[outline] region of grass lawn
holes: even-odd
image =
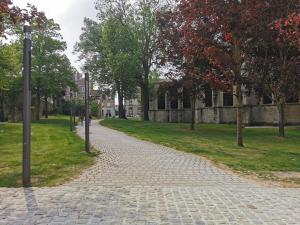
[[[74,133],[69,131],[69,121],[67,117],[60,116],[56,116],[32,124],[31,174],[32,186],[52,186],[61,184],[78,174],[85,168],[93,164],[95,160],[95,153],[88,154],[84,152],[84,141]],[[22,123],[0,123],[0,187],[17,187],[22,186]]]
[[[160,144],[180,150],[204,156],[215,162],[224,164],[237,171],[250,174],[255,174],[267,178],[274,179],[273,172],[280,171],[289,171],[300,172],[300,128],[290,128],[286,129],[286,137],[284,140],[276,136],[278,132],[276,128],[262,128],[256,129],[250,128],[244,130],[245,146],[244,148],[237,147],[235,143],[235,125],[198,124],[195,131],[191,131],[188,124],[161,123],[155,122],[147,122],[131,120],[108,119],[101,121],[102,125],[121,131],[138,138]],[[300,184],[300,179],[291,179],[296,183]]]

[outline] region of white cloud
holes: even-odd
[[[76,62],[77,56],[72,54],[74,44],[77,42],[81,33],[81,28],[83,25],[83,21],[84,17],[95,19],[97,13],[94,7],[94,0],[13,0],[14,4],[20,7],[26,7],[27,3],[33,4],[37,7],[39,11],[43,11],[48,18],[53,18],[55,22],[61,26],[61,32],[65,41],[67,42],[68,49],[67,49],[66,53],[69,58],[74,66],[79,70],[80,63]]]

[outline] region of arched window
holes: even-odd
[[[191,100],[190,91],[188,89],[184,88],[183,89],[183,108],[186,109],[190,109],[191,107]]]
[[[165,109],[166,108],[165,95],[166,94],[162,93],[158,95],[158,109],[161,110]]]
[[[178,109],[178,91],[176,87],[173,87],[169,90],[170,104],[171,109]]]
[[[206,87],[205,90],[205,107],[212,107],[213,103],[212,94],[212,89],[210,87]]]

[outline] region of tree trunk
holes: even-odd
[[[58,109],[61,105],[61,100],[60,96],[57,95],[56,98],[56,106]]]
[[[141,90],[142,94],[141,98],[142,108],[143,113],[142,116],[144,121],[149,121],[149,79],[150,67],[148,61],[149,60],[147,60],[143,62],[143,64],[144,76],[142,80]]]
[[[39,121],[40,119],[40,109],[41,101],[41,97],[39,92],[37,92],[37,96],[36,100],[37,98],[36,107],[36,116],[35,117],[36,121]]]
[[[278,108],[279,121],[278,125],[279,129],[279,137],[285,137],[285,122],[284,107],[284,102],[283,104],[280,100],[277,106]]]
[[[244,146],[243,141],[243,102],[241,86],[239,83],[237,86],[236,92],[237,98],[237,145],[241,147],[243,147]]]
[[[143,116],[143,120],[145,121],[149,121],[149,90],[148,79],[142,86],[142,104]]]
[[[4,92],[0,91],[0,122],[4,122],[5,120],[4,103],[4,98],[3,93]]]
[[[17,113],[17,106],[14,106],[14,110],[12,111],[14,111],[13,120],[14,123],[18,122]]]
[[[123,97],[121,96],[122,97],[118,97],[119,107],[118,106],[119,112],[119,118],[124,119],[126,119],[125,111],[124,110]]]
[[[17,109],[16,111],[16,105],[13,103],[10,107],[10,113],[11,119],[10,117],[11,122],[16,122],[17,121],[16,118],[16,113]]]
[[[118,104],[119,104],[118,108],[119,112],[119,118],[122,119],[126,119],[126,117],[124,109],[123,99],[124,97],[123,98],[123,93],[121,89],[120,85],[117,84],[118,100]]]
[[[48,98],[46,94],[44,98],[45,104],[45,118],[48,119]]]
[[[192,111],[191,126],[191,130],[195,130],[195,112],[196,108],[195,110],[196,99],[195,94],[192,94],[192,100],[191,98],[192,102],[191,101],[192,105]]]

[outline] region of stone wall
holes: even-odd
[[[256,106],[245,106],[243,112],[244,110],[244,123],[248,125],[274,125],[278,124],[278,111],[276,105],[260,105]],[[195,115],[197,123],[236,123],[236,107],[210,107],[208,108],[198,108]],[[163,122],[171,122],[175,123],[180,122],[191,122],[191,110],[183,109],[185,110],[150,110],[149,112],[150,120],[154,121]],[[285,108],[286,123],[292,125],[296,125],[300,124],[300,104],[287,104]]]

